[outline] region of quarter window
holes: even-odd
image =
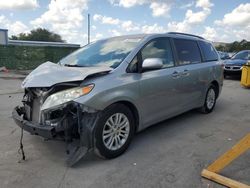
[[[176,49],[179,62],[179,65],[192,64],[201,62],[201,58],[200,51],[198,45],[196,41],[180,39],[174,39],[174,42]]]
[[[201,41],[199,42],[204,58],[205,61],[214,61],[218,60],[218,56],[215,50],[211,44],[207,42]]]
[[[142,63],[145,59],[150,58],[160,58],[163,62],[163,68],[170,67],[174,66],[174,62],[171,47],[170,42],[168,38],[159,38],[154,40],[149,43],[143,48],[141,52],[142,56]]]
[[[139,72],[138,71],[138,66],[139,64],[138,55],[136,55],[129,65],[127,71],[131,73]]]

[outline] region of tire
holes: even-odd
[[[200,109],[201,112],[207,114],[212,112],[216,104],[217,95],[217,91],[215,86],[214,85],[210,85],[207,91],[205,100],[204,104]]]
[[[135,132],[135,122],[134,117],[130,109],[126,106],[122,104],[115,104],[106,108],[102,113],[96,125],[95,135],[95,153],[99,156],[103,158],[109,159],[117,157],[126,151],[130,144]],[[117,120],[117,123],[114,122]]]

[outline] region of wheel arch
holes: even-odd
[[[216,91],[216,98],[218,98],[219,94],[219,83],[215,80],[214,79],[211,83],[211,85],[213,85],[215,87]]]
[[[126,100],[120,100],[122,101],[117,101],[109,105],[109,106],[115,104],[122,104],[128,107],[131,111],[135,120],[135,130],[137,133],[137,129],[138,131],[140,121],[139,114],[137,107],[131,102]]]

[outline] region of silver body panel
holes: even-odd
[[[139,120],[138,130],[141,130],[151,125],[189,110],[200,107],[204,104],[207,90],[212,81],[218,82],[220,92],[223,84],[223,69],[220,61],[205,62],[156,70],[140,73],[127,73],[126,70],[130,62],[146,43],[155,38],[161,37],[180,38],[186,38],[194,40],[200,40],[194,37],[173,35],[169,34],[153,34],[151,35],[145,35],[141,42],[130,53],[116,69],[112,69],[110,73],[100,77],[95,77],[84,80],[90,74],[106,71],[111,69],[105,67],[99,68],[88,67],[78,68],[63,67],[57,64],[47,63],[39,67],[30,74],[25,80],[23,86],[24,88],[31,87],[49,87],[57,83],[70,81],[83,80],[81,85],[86,85],[92,83],[96,84],[94,88],[89,94],[73,100],[76,102],[97,110],[103,110],[110,105],[117,102],[129,102],[138,110]],[[174,72],[178,72],[178,75],[173,75]]]

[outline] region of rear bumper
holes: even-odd
[[[19,107],[17,107],[13,109],[12,116],[16,124],[21,128],[33,135],[37,135],[41,136],[45,138],[49,138],[50,139],[55,138],[56,134],[55,128],[51,126],[46,125],[42,125],[31,122],[23,119],[22,115],[23,113],[23,109]]]

